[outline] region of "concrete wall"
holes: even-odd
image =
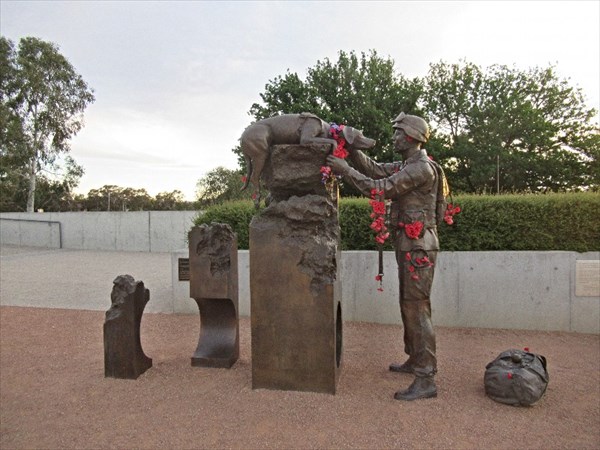
[[[576,261],[598,261],[600,252],[579,253],[573,252],[440,252],[432,294],[433,323],[440,326],[522,329],[600,333],[600,291],[593,297],[576,296]],[[377,265],[377,252],[348,251],[342,253],[342,291],[344,320],[392,324],[400,323],[398,300],[398,282],[395,258],[392,252],[384,252],[384,292],[379,292],[374,278]],[[178,258],[188,258],[187,250],[172,253],[173,313],[197,314],[197,307],[189,297],[189,283],[178,279]],[[238,255],[240,316],[250,316],[249,252],[241,250]]]
[[[137,212],[74,212],[52,213],[0,213],[0,244],[6,244],[50,248],[60,248],[82,250],[103,250],[157,252],[172,252],[186,246],[187,234],[191,227],[193,218],[198,214],[194,211],[141,211]]]
[[[577,261],[599,261],[600,252],[579,253],[571,252],[441,252],[438,258],[432,296],[435,323],[443,326],[575,331],[600,333],[600,291],[592,296],[577,296]],[[165,266],[155,269],[157,274],[142,278],[150,289],[160,288],[166,294],[156,298],[150,308],[154,312],[197,313],[197,306],[189,297],[189,283],[178,281],[178,258],[187,258],[187,234],[197,213],[190,211],[158,212],[0,213],[0,238],[1,244],[80,250],[165,253],[164,259],[170,259],[171,274]],[[344,320],[394,324],[400,322],[396,265],[392,251],[384,253],[385,272],[383,292],[378,292],[374,278],[377,265],[377,252],[348,251],[342,254]],[[240,313],[245,316],[250,315],[249,251],[239,251],[239,289]],[[98,305],[80,304],[82,309],[105,309],[104,303]],[[141,256],[144,265],[151,264],[152,258]],[[55,307],[51,302],[38,306]],[[117,261],[123,261],[123,256],[116,255]]]

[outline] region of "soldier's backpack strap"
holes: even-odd
[[[444,218],[445,212],[447,208],[447,198],[451,196],[449,185],[446,177],[442,167],[436,162],[430,159],[429,158],[428,163],[433,167],[437,177],[438,181],[437,185],[436,208],[436,224],[440,225]]]

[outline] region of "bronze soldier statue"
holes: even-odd
[[[430,159],[422,145],[427,142],[430,133],[428,123],[420,117],[401,113],[393,121],[395,150],[400,153],[403,162],[377,163],[358,150],[351,151],[349,157],[354,169],[344,160],[330,155],[327,161],[335,173],[342,175],[344,179],[366,196],[376,193],[391,201],[390,222],[393,233],[400,285],[400,307],[404,330],[404,342],[408,360],[401,364],[394,363],[389,366],[390,371],[415,374],[415,379],[408,389],[395,392],[395,399],[408,400],[436,397],[438,392],[433,378],[437,371],[435,333],[432,325],[430,295],[439,245],[437,227],[442,219],[445,205],[443,191],[445,180],[441,167]]]

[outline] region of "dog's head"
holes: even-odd
[[[376,143],[375,140],[364,136],[361,130],[359,130],[350,126],[345,126],[342,131],[343,136],[349,146],[355,149],[369,149],[374,147]]]

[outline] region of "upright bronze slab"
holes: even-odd
[[[145,288],[143,282],[137,282],[129,275],[121,275],[114,280],[111,295],[111,307],[106,313],[104,327],[104,349],[105,377],[135,379],[152,366],[152,359],[147,357],[142,350],[140,332],[141,320],[144,308],[149,300],[149,290]]]
[[[303,153],[310,155],[305,162],[298,158],[298,146],[273,146],[271,161],[282,161],[271,166],[267,186],[275,200],[259,215],[254,218],[250,226],[250,268],[252,355],[252,388],[260,388],[335,393],[342,363],[342,329],[341,286],[339,274],[339,227],[336,203],[321,185],[319,167],[323,164],[328,150],[327,146],[304,146]],[[301,182],[299,195],[289,195],[294,190],[288,185],[278,190],[276,184],[286,179],[285,170],[291,170],[288,179],[295,179],[306,174]],[[285,164],[292,159],[295,164]]]
[[[237,237],[227,224],[212,224],[195,227],[189,232],[189,251],[190,295],[198,304],[201,322],[200,335],[197,348],[191,360],[192,366],[226,368],[231,367],[237,360],[239,355],[238,275]]]

